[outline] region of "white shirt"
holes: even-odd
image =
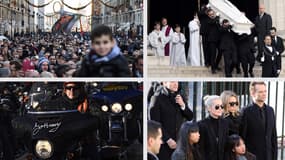
[[[270,51],[271,53],[273,50],[274,49],[270,46],[266,46]]]

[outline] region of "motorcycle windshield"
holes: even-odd
[[[44,83],[34,83],[31,88],[30,90],[28,103],[26,105],[26,109],[27,109],[29,113],[42,112],[57,112],[55,111],[62,112],[70,112],[67,109],[59,106],[54,105],[51,107],[46,105],[46,102],[51,102],[53,101],[60,96],[61,96],[62,92],[62,84],[59,85],[58,83],[46,83],[42,82]]]

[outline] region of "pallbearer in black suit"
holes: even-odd
[[[236,40],[238,41],[236,42],[237,46],[238,58],[240,60],[242,67],[244,75],[244,77],[254,77],[253,70],[253,69],[255,62],[255,58],[254,54],[256,51],[255,47],[254,46],[254,39],[253,35],[255,34],[254,31],[254,29],[251,29],[252,33],[249,35],[245,34],[237,35]]]
[[[176,147],[177,136],[180,128],[183,122],[186,120],[190,121],[193,117],[193,113],[189,108],[184,97],[180,94],[178,89],[179,85],[177,81],[171,81],[169,82],[163,82],[163,84],[166,88],[166,93],[163,93],[158,96],[155,101],[153,106],[150,110],[150,115],[151,119],[160,122],[162,126],[163,142],[164,142],[161,147],[160,152],[158,155],[159,159],[164,160],[170,160],[173,152]]]
[[[266,13],[265,12],[265,8],[264,4],[260,4],[259,7],[259,15],[256,17],[255,22],[255,28],[258,40],[258,54],[257,58],[259,61],[262,56],[263,46],[264,46],[263,42],[265,35],[269,34],[270,29],[272,26],[272,19],[270,15]]]
[[[148,154],[147,159],[150,160],[159,160],[157,156],[155,155],[159,153],[160,147],[162,143],[162,134],[161,125],[160,123],[155,121],[149,120],[148,122],[147,129],[148,127],[147,140],[147,148]]]
[[[261,60],[262,64],[262,77],[277,77],[280,72],[280,70],[278,70],[278,66],[281,66],[280,61],[276,60],[278,59],[278,54],[279,54],[273,46],[271,45],[272,41],[271,37],[272,36],[268,35],[266,37],[265,35],[264,45],[265,43],[264,48],[262,54]]]
[[[281,56],[284,51],[284,46],[283,39],[281,37],[277,36],[276,31],[277,31],[275,27],[273,27],[270,29],[270,33],[272,40],[272,46],[275,47],[276,51],[278,52],[277,57],[278,64],[277,69],[278,76],[281,70],[281,66],[282,62],[281,60],[282,58]]]
[[[252,82],[250,85],[250,92],[253,102],[253,103],[244,108],[242,114],[241,132],[240,133],[244,140],[249,152],[250,152],[256,155],[257,160],[277,160],[277,141],[276,126],[274,112],[272,107],[268,106],[265,102],[267,95],[267,91],[265,82]]]
[[[207,28],[206,31],[207,48],[208,49],[207,52],[208,52],[210,56],[211,66],[212,73],[215,74],[217,69],[217,65],[218,65],[216,61],[217,59],[217,54],[218,46],[220,39],[220,33],[219,28],[220,30],[219,17],[215,15],[217,14],[211,9],[208,9],[207,11],[208,17],[206,27]]]
[[[234,32],[232,31],[232,27],[227,19],[225,19],[222,21],[222,25],[220,28],[221,35],[220,44],[219,48],[224,58],[225,76],[228,77],[232,77],[232,71],[235,65],[236,67],[237,63],[237,54],[236,47],[234,39]]]
[[[207,108],[209,112],[209,117],[199,122],[200,135],[200,139],[199,143],[201,150],[201,156],[202,154],[204,160],[224,160],[224,152],[226,141],[227,138],[229,133],[228,130],[228,124],[225,119],[222,118],[223,111],[223,107],[222,102],[219,96],[213,95],[212,96],[208,96],[204,98],[205,100],[205,105]]]

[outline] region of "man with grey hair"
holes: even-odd
[[[267,96],[267,88],[265,82],[251,82],[250,87],[250,92],[253,102],[243,109],[242,116],[241,130],[240,134],[244,140],[249,152],[250,152],[256,155],[256,159],[261,160],[277,160],[277,139],[276,126],[275,117],[274,113],[273,108],[266,104],[265,103]]]
[[[270,30],[272,26],[272,19],[270,15],[266,13],[265,12],[265,6],[264,4],[260,4],[259,7],[259,15],[256,17],[255,22],[255,30],[257,35],[258,41],[258,50],[257,61],[258,59],[259,61],[262,56],[263,46],[264,46],[263,41],[266,35],[270,33]]]

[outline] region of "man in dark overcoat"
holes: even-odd
[[[272,107],[266,104],[265,105],[265,101],[267,96],[267,88],[265,82],[251,82],[250,87],[250,93],[254,103],[248,105],[247,107],[243,108],[242,116],[241,131],[240,133],[245,142],[248,151],[256,155],[256,160],[277,160],[277,140],[276,125],[274,112]]]
[[[264,46],[263,42],[265,35],[269,34],[270,29],[272,26],[272,19],[270,15],[266,13],[265,12],[265,8],[264,4],[260,4],[259,7],[259,15],[256,17],[255,22],[255,28],[258,40],[258,51],[257,60],[260,61],[260,59],[262,56],[263,44]]]
[[[153,106],[150,110],[150,116],[151,120],[154,120],[160,122],[162,126],[162,132],[163,138],[162,136],[163,143],[161,146],[158,156],[160,160],[170,160],[173,152],[176,147],[177,136],[180,128],[182,124],[185,120],[192,120],[193,116],[193,113],[189,108],[187,104],[185,99],[178,91],[178,82],[174,81],[170,81],[172,82],[164,82],[163,85],[164,85],[167,92],[159,95],[156,99]]]
[[[281,56],[284,51],[284,44],[283,39],[276,34],[277,30],[275,27],[273,27],[270,29],[270,33],[272,40],[272,45],[276,50],[278,52],[277,57],[278,64],[277,69],[277,74],[279,75],[282,68],[281,69],[282,65],[281,67],[282,62],[281,61],[282,57]]]

